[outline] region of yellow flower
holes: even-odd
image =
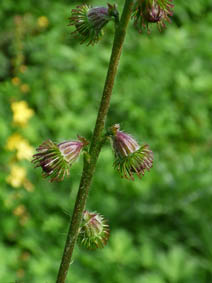
[[[21,81],[20,80],[18,77],[13,77],[15,78],[11,78],[13,79],[11,80],[13,85],[17,86],[18,85],[19,85]]]
[[[37,22],[39,27],[42,28],[46,28],[48,26],[49,22],[47,17],[46,16],[42,16],[38,18]]]
[[[25,168],[21,167],[17,165],[12,165],[11,167],[11,171],[9,175],[6,180],[10,185],[16,188],[21,186],[24,182],[26,178],[26,172]]]
[[[23,73],[27,70],[27,66],[25,65],[21,65],[19,69],[21,73]]]
[[[14,134],[8,138],[6,146],[6,150],[7,149],[10,151],[17,150],[16,156],[17,154],[17,159],[22,160],[20,159],[25,159],[29,160],[32,158],[33,152],[33,147],[31,147],[27,140],[25,140],[22,136],[17,133]]]
[[[19,160],[24,159],[31,160],[34,150],[29,144],[26,140],[22,140],[24,141],[20,142],[19,147],[17,149],[17,157]]]
[[[26,178],[23,184],[24,187],[26,191],[31,192],[35,191],[34,190],[34,185],[27,179]]]
[[[21,92],[26,93],[30,91],[30,88],[28,84],[22,84],[20,87]]]
[[[20,126],[26,126],[27,123],[29,119],[33,116],[34,112],[30,107],[29,109],[27,102],[25,101],[20,101],[18,102],[13,102],[11,105],[11,106],[13,113],[13,119],[14,123]]]
[[[18,149],[17,148],[22,141],[23,141],[23,137],[20,134],[16,133],[14,134],[8,138],[6,145],[6,149],[10,150],[8,151],[13,151],[14,149]]]
[[[28,221],[29,220],[29,216],[27,215],[25,215],[21,217],[19,221],[20,225],[24,226]]]
[[[17,206],[13,211],[13,214],[17,216],[21,216],[25,214],[26,213],[26,209],[24,205],[20,204],[22,205]]]
[[[17,270],[16,273],[16,274],[19,279],[24,277],[25,273],[25,270],[22,268],[21,268]]]

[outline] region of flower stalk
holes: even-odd
[[[112,92],[123,45],[126,33],[127,28],[132,12],[133,0],[125,0],[124,8],[122,14],[120,21],[116,26],[115,36],[114,39],[112,52],[108,69],[107,75],[100,105],[97,117],[95,128],[93,134],[89,151],[90,158],[84,157],[84,163],[83,170],[78,193],[68,233],[63,255],[59,270],[57,279],[57,283],[64,283],[66,279],[73,251],[78,235],[80,227],[81,222],[83,217],[83,213],[88,195],[89,190],[94,173],[98,157],[101,149],[103,132],[108,111]]]

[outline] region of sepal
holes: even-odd
[[[144,177],[145,170],[149,171],[152,167],[153,161],[153,152],[149,149],[149,145],[146,144],[142,146],[139,149],[132,153],[126,156],[121,157],[117,157],[114,162],[114,168],[117,169],[121,177],[127,179],[134,180],[134,174],[136,174],[140,179],[143,175]]]

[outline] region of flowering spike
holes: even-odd
[[[169,17],[173,15],[173,11],[174,5],[172,4],[173,0],[136,0],[134,5],[132,17],[134,21],[135,26],[139,29],[139,32],[146,29],[150,33],[149,24],[156,23],[157,23],[159,31],[166,27],[165,23],[166,21],[170,22],[170,18]]]
[[[130,136],[130,135],[119,130],[121,125],[115,124],[110,130],[110,136],[112,137],[113,147],[115,154],[115,159],[114,166],[119,172],[122,177],[129,179],[134,180],[134,173],[139,177],[145,173],[145,169],[149,171],[152,166],[153,160],[153,152],[149,148],[147,144],[140,146],[135,139]]]
[[[80,245],[92,250],[100,248],[103,248],[107,243],[109,236],[109,227],[104,218],[99,214],[95,212],[88,212],[86,209],[83,213],[83,218],[79,232],[78,238],[78,242]]]
[[[63,180],[65,175],[69,175],[69,170],[72,164],[78,157],[83,147],[87,145],[88,143],[84,138],[78,137],[79,140],[75,141],[67,141],[57,144],[53,142],[50,139],[44,142],[35,150],[39,153],[33,155],[33,159],[32,161],[35,165],[35,167],[41,167],[43,171],[43,177],[50,177],[50,182]]]
[[[79,38],[81,44],[85,42],[89,45],[93,45],[99,41],[103,35],[103,28],[110,20],[114,20],[117,21],[119,16],[118,14],[117,7],[114,3],[114,5],[108,4],[108,6],[106,7],[92,7],[86,4],[84,4],[80,6],[77,6],[77,8],[72,10],[72,13],[70,19],[69,17],[70,22],[69,25],[73,25],[77,29],[72,33],[75,35]]]

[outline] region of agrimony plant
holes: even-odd
[[[165,22],[170,20],[172,14],[173,6],[172,0],[125,0],[121,17],[119,17],[118,9],[116,4],[108,4],[104,6],[93,7],[86,4],[81,5],[72,10],[69,20],[69,24],[75,28],[72,34],[79,38],[80,43],[85,43],[91,45],[98,43],[104,34],[103,29],[109,21],[113,21],[115,32],[112,51],[102,96],[92,137],[89,143],[85,138],[78,136],[78,140],[72,140],[63,142],[58,144],[49,140],[45,141],[37,148],[37,152],[33,157],[33,162],[37,167],[41,167],[43,172],[43,177],[49,177],[51,181],[62,181],[64,177],[69,175],[69,171],[71,166],[81,153],[84,153],[84,165],[74,209],[57,278],[57,283],[61,283],[65,282],[71,260],[74,247],[76,242],[85,247],[90,249],[103,248],[107,242],[109,237],[109,226],[103,216],[96,212],[88,212],[86,209],[86,201],[98,158],[102,147],[110,138],[115,157],[114,167],[120,173],[121,177],[131,180],[136,176],[141,177],[152,168],[153,160],[153,153],[147,144],[140,145],[131,135],[120,130],[119,124],[115,124],[107,130],[105,128],[105,121],[107,116],[114,83],[125,37],[128,25],[131,18],[139,31],[146,30],[149,32],[149,25],[157,25],[160,30],[165,27]]]

